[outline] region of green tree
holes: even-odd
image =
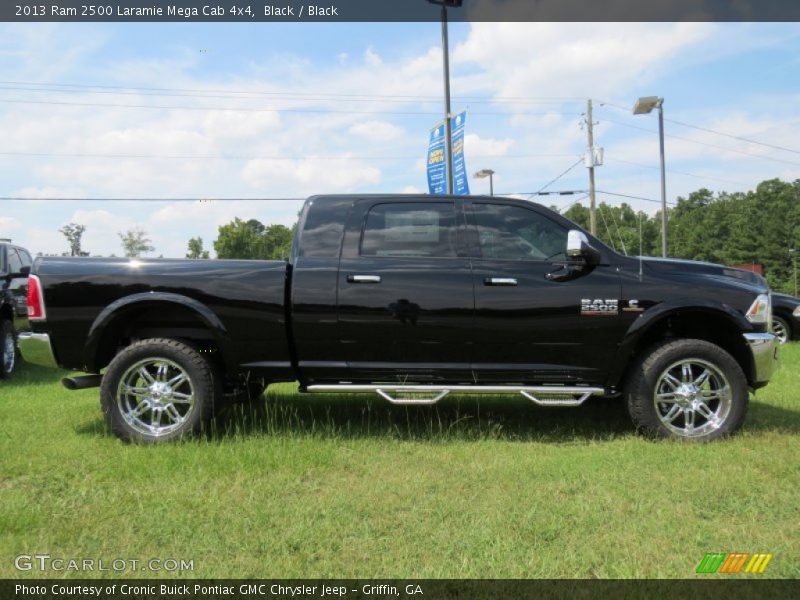
[[[715,193],[702,188],[685,198],[678,198],[677,206],[669,212],[669,250],[671,256],[729,264],[760,264],[764,266],[765,275],[773,289],[789,291],[792,285],[792,249],[800,245],[800,180],[788,182],[775,179],[762,182],[754,190],[744,193]]]
[[[203,241],[201,237],[191,238],[188,243],[186,258],[195,259],[209,259],[209,251],[203,249]]]
[[[596,208],[597,222],[597,237],[617,251],[631,255],[653,255],[660,242],[658,235],[658,226],[654,218],[650,217],[643,211],[635,212],[630,205],[624,203],[619,206],[612,206],[601,202]],[[590,224],[590,209],[578,203],[571,206],[563,215],[588,231]]]
[[[151,252],[156,249],[150,245],[151,240],[146,237],[146,232],[140,228],[136,227],[123,233],[118,233],[119,238],[120,237],[125,257],[139,257],[143,253]]]
[[[288,228],[279,224],[264,226],[260,221],[253,219],[246,221],[234,217],[234,220],[218,228],[218,237],[214,242],[214,248],[219,258],[258,259],[280,259],[288,256],[294,234],[295,226]]]
[[[81,238],[86,229],[86,226],[71,222],[59,229],[59,232],[65,236],[69,244],[71,256],[79,256],[83,255],[81,247]]]

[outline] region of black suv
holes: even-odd
[[[0,238],[0,379],[8,379],[11,375],[18,360],[17,343],[17,333],[28,329],[27,300],[28,277],[32,264],[32,260],[28,251],[11,243],[10,239]]]

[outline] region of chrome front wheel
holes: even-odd
[[[649,437],[668,438],[696,442],[705,442],[729,435],[740,428],[746,415],[749,401],[748,383],[741,366],[727,350],[706,340],[692,339],[673,339],[660,342],[644,350],[629,372],[624,391],[629,414],[637,429]]]
[[[707,361],[696,358],[688,358],[674,363],[667,367],[658,378],[653,399],[657,415],[664,427],[679,437],[688,438],[696,438],[706,436],[720,429],[728,417],[732,403],[732,390],[728,380],[719,368]]]

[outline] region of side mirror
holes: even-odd
[[[566,254],[569,259],[574,260],[581,260],[590,266],[599,264],[601,257],[601,252],[591,245],[586,235],[582,232],[578,230],[570,230],[568,233]]]
[[[31,266],[22,266],[19,272],[11,273],[8,275],[9,279],[27,278],[30,274]]]

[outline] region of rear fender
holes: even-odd
[[[124,322],[140,311],[160,306],[178,306],[188,311],[201,322],[210,333],[222,355],[223,364],[229,369],[237,364],[227,329],[219,318],[209,307],[194,299],[178,294],[163,292],[145,292],[124,297],[112,303],[102,310],[90,327],[84,352],[84,362],[90,372],[97,372],[107,364],[113,354],[113,348],[109,356],[108,344],[113,344],[114,340],[108,337],[123,326]]]

